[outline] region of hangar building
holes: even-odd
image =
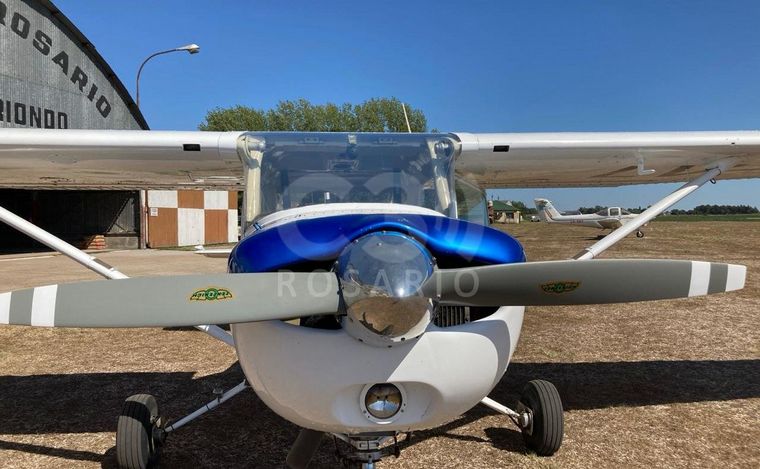
[[[121,81],[84,35],[49,0],[0,0],[0,127],[55,129],[148,129],[148,124]],[[150,247],[237,242],[237,194],[233,191],[145,191],[124,187],[103,187],[96,190],[60,190],[53,178],[50,182],[31,189],[0,189],[0,205],[73,244],[84,247],[135,248],[146,245]],[[28,250],[42,247],[35,241],[0,222],[0,250]]]

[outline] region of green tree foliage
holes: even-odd
[[[374,98],[355,105],[348,103],[340,105],[329,103],[322,105],[315,105],[305,99],[294,101],[280,101],[276,107],[268,110],[258,109],[240,105],[228,108],[217,108],[208,112],[204,121],[198,126],[201,131],[233,131],[237,130],[264,131],[318,131],[337,132],[341,131],[356,132],[407,132],[401,101],[394,98]],[[422,111],[407,105],[407,112],[412,132],[425,132],[427,128],[426,117]]]
[[[518,201],[514,200],[516,201],[511,201],[511,205],[517,209],[523,214],[528,214],[528,215],[537,213],[537,210],[535,208],[526,206],[526,204],[521,201]]]
[[[720,215],[743,214],[750,214],[759,213],[758,208],[746,205],[711,205],[700,205],[691,210],[683,210],[675,209],[670,211],[671,214],[676,215]]]
[[[578,212],[581,214],[591,214],[596,213],[602,210],[604,210],[609,207],[597,205],[593,207],[579,207]],[[634,214],[638,214],[646,210],[640,206],[637,208],[625,208],[628,212]]]
[[[592,214],[607,208],[599,205],[597,205],[593,207],[579,207],[578,211],[582,214]]]
[[[673,209],[669,213],[673,215],[718,215],[747,214],[760,213],[756,207],[745,205],[700,205],[691,210]],[[594,207],[580,207],[579,212],[583,214],[594,213],[606,208],[598,205]],[[640,207],[636,208],[628,208],[627,210],[632,213],[641,213],[645,208]]]

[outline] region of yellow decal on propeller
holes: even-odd
[[[193,293],[190,298],[190,301],[209,301],[224,300],[233,298],[232,293],[228,290],[223,288],[213,287],[209,287],[204,289],[198,290]]]
[[[552,293],[559,294],[569,292],[575,290],[580,286],[580,282],[574,281],[556,281],[552,282],[541,284],[541,289],[546,293]]]

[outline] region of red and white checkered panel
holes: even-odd
[[[148,191],[148,243],[150,247],[227,243],[238,241],[238,224],[237,191],[215,191],[169,190],[167,191]]]

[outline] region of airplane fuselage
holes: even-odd
[[[264,402],[278,414],[302,427],[329,432],[355,434],[383,431],[408,431],[434,427],[467,411],[487,395],[503,376],[519,338],[525,307],[496,307],[487,317],[445,328],[430,322],[419,336],[391,345],[378,345],[354,336],[335,320],[332,327],[303,327],[280,321],[249,323],[232,325],[238,356],[249,383]],[[262,218],[233,251],[229,262],[231,272],[255,271],[329,269],[344,246],[367,234],[393,231],[409,234],[424,244],[439,264],[448,267],[525,261],[520,244],[503,232],[446,217],[435,211],[416,206],[393,204],[328,204],[291,209]],[[401,390],[404,404],[400,412],[388,419],[376,419],[365,410],[364,396],[368,388],[377,383],[392,383]]]
[[[637,214],[633,214],[619,207],[609,207],[592,214],[563,215],[553,206],[551,201],[546,199],[536,198],[535,202],[540,220],[549,223],[565,224],[595,228],[606,230],[613,230],[619,228],[628,222],[636,218]]]
[[[620,227],[637,215],[602,216],[595,214],[586,214],[584,215],[572,215],[548,217],[545,221],[549,223],[561,223],[581,226],[602,229],[607,229],[612,230]]]

